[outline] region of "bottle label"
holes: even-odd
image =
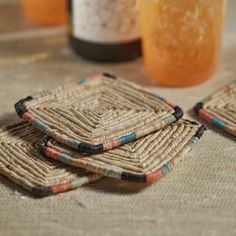
[[[138,0],[72,0],[72,33],[74,37],[84,40],[92,42],[103,43],[120,43],[134,41],[140,38],[140,34],[138,16],[139,12],[138,11]]]

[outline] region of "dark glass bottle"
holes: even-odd
[[[120,62],[135,59],[141,55],[140,36],[139,32],[138,11],[137,0],[68,0],[69,4],[68,6],[69,12],[69,41],[73,50],[84,58],[104,62]]]

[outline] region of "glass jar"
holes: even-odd
[[[146,70],[152,80],[160,85],[176,87],[196,85],[208,79],[214,74],[219,57],[225,12],[226,0],[141,0],[141,21],[144,61]]]
[[[27,18],[33,22],[42,25],[50,26],[53,25],[60,25],[65,23],[67,18],[66,13],[66,0],[22,0],[22,4],[24,12]]]

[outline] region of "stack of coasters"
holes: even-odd
[[[194,112],[202,119],[206,122],[215,126],[235,136],[236,136],[236,81],[233,81],[233,82],[215,92],[211,95],[201,102],[197,103],[194,108]]]
[[[78,83],[71,83],[55,89],[44,91],[33,96],[26,97],[15,104],[15,108],[18,115],[30,124],[22,123],[7,127],[0,131],[0,172],[18,184],[35,194],[43,196],[74,189],[82,185],[99,179],[105,176],[136,182],[152,183],[168,173],[192,148],[202,135],[205,128],[194,122],[182,119],[183,113],[181,108],[173,105],[161,97],[145,90],[137,85],[111,75],[104,73],[80,80]]]
[[[34,96],[30,96],[19,101],[15,106],[18,115],[51,137],[55,138],[59,142],[73,148],[78,152],[92,154],[100,153],[138,139],[163,128],[179,119],[183,116],[182,110],[177,106],[173,106],[164,99],[154,94],[145,91],[140,87],[124,80],[115,77],[105,73],[86,79],[81,80],[77,83],[68,84],[53,90],[45,91]]]
[[[168,173],[177,163],[181,161],[185,154],[191,150],[194,144],[196,144],[202,135],[205,129],[204,126],[200,126],[194,122],[191,122],[184,119],[163,128],[162,130],[154,132],[144,137],[115,149],[95,155],[83,155],[70,148],[63,146],[54,139],[49,137],[45,138],[41,144],[41,152],[48,157],[62,162],[68,165],[70,165],[83,168],[93,172],[101,174],[105,176],[116,178],[129,181],[152,183]]]
[[[63,165],[58,162],[46,159],[38,151],[39,141],[44,137],[43,133],[32,126],[30,126],[25,122],[6,127],[0,130],[0,173],[27,190],[38,196],[45,196],[77,188],[88,183],[102,178],[101,175],[90,173],[83,169],[79,168],[75,168]]]

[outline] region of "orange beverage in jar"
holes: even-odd
[[[29,19],[33,22],[38,24],[47,26],[54,25],[60,25],[65,23],[67,18],[66,15],[67,10],[66,9],[66,0],[22,0],[22,3],[24,12],[28,19]]]
[[[146,70],[152,80],[161,85],[174,87],[187,86],[198,84],[210,78],[214,73],[216,69],[219,56],[224,20],[226,0],[140,0],[141,6],[141,21],[144,61]]]

